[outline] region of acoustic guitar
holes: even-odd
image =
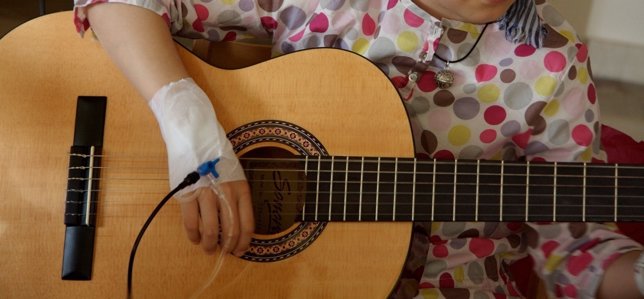
[[[529,163],[490,161],[423,161],[414,158],[413,141],[407,115],[395,89],[378,68],[358,55],[337,49],[314,49],[286,55],[246,68],[229,71],[212,67],[177,46],[190,74],[212,99],[219,118],[245,166],[253,194],[257,230],[250,250],[242,257],[207,255],[185,239],[178,204],[171,202],[161,210],[141,242],[134,267],[133,298],[187,298],[194,295],[209,298],[382,298],[388,295],[397,282],[408,251],[413,221],[624,221],[644,219],[642,206],[644,170],[631,165],[599,165],[564,163]],[[168,190],[165,148],[155,120],[145,103],[107,57],[97,41],[89,35],[81,39],[74,30],[70,11],[34,19],[6,35],[0,43],[0,298],[125,298],[127,264],[132,244],[145,219]],[[209,277],[220,262],[221,269],[211,282]]]

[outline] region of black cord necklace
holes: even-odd
[[[435,78],[434,76],[435,81],[439,88],[445,89],[451,87],[454,82],[454,74],[449,68],[449,63],[457,63],[462,61],[466,59],[471,54],[478,44],[482,37],[485,31],[490,23],[486,23],[481,32],[477,38],[474,44],[466,54],[466,55],[459,59],[455,60],[447,60],[443,58],[437,54],[434,54],[435,57],[442,61],[446,63],[445,67],[443,69],[436,73]]]

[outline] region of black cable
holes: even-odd
[[[128,267],[127,288],[127,298],[131,298],[132,284],[132,275],[134,260],[139,244],[145,232],[152,221],[156,215],[160,210],[172,196],[184,188],[195,183],[199,180],[200,176],[198,172],[192,172],[174,189],[167,195],[163,199],[156,207],[150,215],[144,224],[139,233],[133,245],[130,255]]]
[[[481,39],[489,24],[493,23],[495,22],[488,22],[490,23],[486,23],[481,32],[477,38],[474,44],[467,53],[466,55],[461,58],[456,60],[447,60],[443,58],[437,54],[434,54],[435,57],[444,62],[450,64],[457,63],[462,61],[468,57],[473,51],[474,50]]]

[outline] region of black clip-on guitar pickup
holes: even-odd
[[[99,96],[78,96],[75,124],[74,139],[70,154],[68,181],[64,220],[66,227],[62,268],[62,280],[90,280],[92,273],[97,208],[101,161],[107,98]]]

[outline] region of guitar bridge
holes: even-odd
[[[74,141],[70,154],[67,192],[65,210],[65,221],[66,228],[63,257],[62,280],[90,280],[92,272],[96,218],[100,173],[101,158],[106,107],[106,97],[87,97],[83,96],[78,98],[75,124]]]

